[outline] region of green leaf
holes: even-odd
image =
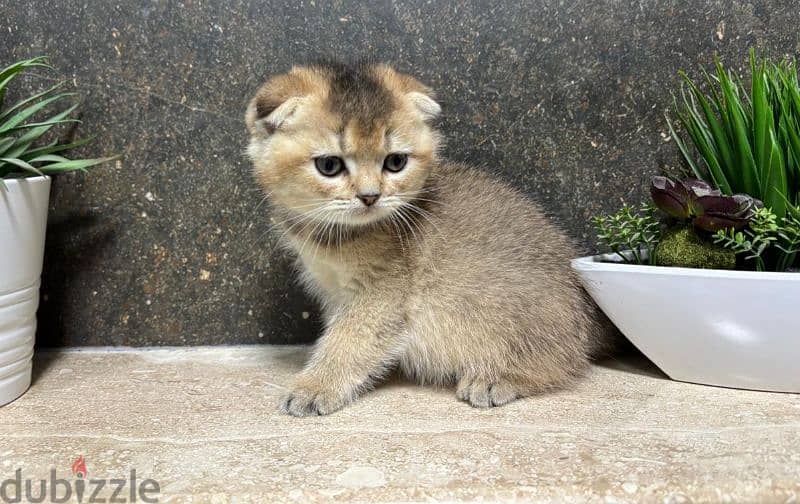
[[[713,148],[716,157],[718,158],[715,164],[720,167],[719,171],[714,174],[716,179],[725,179],[727,182],[726,172],[732,174],[736,172],[729,169],[734,163],[732,150],[727,137],[718,117],[719,106],[712,107],[701,91],[689,77],[684,74],[684,80],[689,86],[693,96],[702,109],[703,115],[709,134],[707,138],[709,145],[709,149]],[[698,111],[693,110],[692,115],[699,124],[702,120]]]
[[[712,180],[716,186],[726,194],[732,194],[732,189],[727,177],[721,166],[707,135],[703,132],[702,127],[690,118],[686,118],[682,122],[684,129],[688,132],[707,167]]]
[[[4,138],[0,138],[0,156],[1,156],[14,144],[16,139],[13,137],[6,137]]]
[[[47,162],[54,163],[69,161],[67,158],[60,156],[50,154],[46,155],[42,155],[30,159],[26,161],[30,163]]]
[[[774,125],[771,106],[767,96],[767,84],[766,71],[763,62],[759,65],[756,61],[755,53],[752,49],[750,53],[752,80],[751,90],[752,98],[753,132],[753,147],[755,163],[761,172],[760,177],[763,181],[765,175],[764,170],[770,166],[770,160],[773,155],[772,129]]]
[[[8,109],[4,111],[0,115],[0,120],[8,116],[13,112],[21,107],[38,99],[49,94],[59,88],[63,86],[66,82],[61,82],[41,92],[20,101]]]
[[[20,159],[14,158],[0,158],[0,163],[7,163],[15,166],[21,169],[35,174],[40,176],[44,175],[40,170],[32,166],[28,163]]]
[[[683,157],[697,178],[701,179],[705,179],[704,174],[700,171],[689,152],[684,142],[676,132],[671,121],[666,116],[666,119],[670,135],[673,140],[678,147]]]
[[[735,188],[734,190],[752,195],[760,193],[760,183],[748,136],[747,123],[745,119],[745,113],[738,94],[738,90],[730,75],[722,66],[721,62],[716,59],[717,71],[729,121],[728,125],[728,133],[734,144],[740,172],[741,188]]]
[[[74,123],[80,123],[81,121],[77,119],[71,118],[66,119],[56,120],[48,120],[40,122],[22,124],[13,128],[8,131],[18,131],[27,129],[36,128],[42,126],[50,126],[59,124]]]
[[[70,150],[88,144],[93,138],[88,136],[87,138],[64,144],[58,144],[57,139],[45,146],[27,150],[21,157],[26,158]]]
[[[2,107],[3,101],[8,83],[17,75],[28,68],[35,67],[40,67],[53,68],[48,65],[45,57],[37,57],[32,59],[19,61],[7,67],[0,71],[0,107]]]
[[[114,156],[110,157],[92,159],[72,160],[63,161],[45,165],[39,168],[44,174],[52,174],[61,172],[78,171],[86,170],[87,168],[118,159],[120,156]]]
[[[23,153],[27,151],[31,144],[37,140],[52,127],[58,124],[61,124],[78,105],[77,102],[67,109],[54,116],[47,122],[31,128],[16,140],[13,149],[7,155],[10,157],[23,157]]]
[[[770,150],[768,159],[765,164],[766,168],[766,172],[764,177],[765,183],[765,191],[763,197],[764,204],[771,209],[776,216],[783,217],[786,212],[786,207],[785,194],[787,193],[786,174],[784,168],[783,156],[779,147],[774,132],[769,131]]]
[[[28,60],[23,60],[16,62],[0,71],[0,87],[2,87],[7,80],[12,77],[21,72],[27,68],[38,66],[52,68],[47,62],[47,58],[43,56],[39,56]]]
[[[0,134],[8,131],[12,131],[21,127],[31,127],[27,125],[20,126],[23,122],[50,104],[58,100],[60,100],[70,96],[74,96],[74,93],[65,93],[50,97],[35,104],[27,108],[8,119],[4,123],[0,124]]]

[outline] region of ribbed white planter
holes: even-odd
[[[666,374],[674,380],[744,389],[800,393],[800,273],[786,273],[712,270],[634,265],[613,262],[613,255],[576,258],[571,264],[579,274],[586,289],[621,332]]]
[[[42,269],[50,187],[50,177],[29,178],[5,180],[6,188],[0,187],[0,406],[10,402],[24,393],[30,385],[40,281]]]

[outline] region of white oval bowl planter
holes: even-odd
[[[27,391],[31,381],[32,361],[36,328],[36,312],[38,307],[40,279],[42,270],[50,186],[50,177],[33,177],[35,178],[5,179],[5,188],[0,187],[0,258],[2,264],[0,271],[0,406],[12,401]]]
[[[800,393],[800,273],[786,273],[712,270],[634,265],[615,262],[612,254],[574,259],[572,264],[590,295],[626,337],[673,380],[744,389]]]

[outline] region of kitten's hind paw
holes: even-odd
[[[520,397],[517,387],[510,381],[505,379],[489,380],[474,377],[464,376],[458,382],[456,396],[460,399],[470,403],[474,407],[485,408],[499,406],[506,404]]]
[[[317,390],[311,387],[297,387],[281,398],[279,407],[281,411],[295,417],[326,415],[334,412],[340,409],[348,402],[345,396],[330,390]]]

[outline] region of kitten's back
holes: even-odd
[[[492,341],[491,336],[478,343],[485,349],[497,344],[497,353],[507,354],[510,347],[521,353],[546,352],[552,355],[553,373],[561,373],[563,382],[580,373],[588,357],[607,347],[609,329],[602,316],[580,286],[576,277],[569,267],[569,260],[578,254],[570,241],[544,214],[539,207],[519,191],[480,170],[459,164],[445,163],[434,173],[432,188],[434,202],[428,206],[433,216],[415,262],[415,289],[419,305],[434,303],[438,312],[448,314],[446,320],[439,320],[436,326],[458,328],[466,320],[484,327],[483,336],[491,335],[501,341]]]

